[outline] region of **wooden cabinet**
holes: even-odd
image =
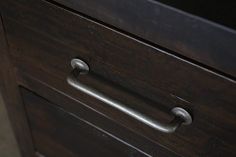
[[[1,49],[2,66],[1,71],[3,81],[1,84],[12,122],[15,127],[15,131],[24,156],[31,156],[36,152],[49,157],[80,156],[155,156],[172,157],[176,156],[188,157],[235,156],[236,107],[236,92],[235,75],[236,67],[234,54],[236,37],[235,31],[225,27],[173,9],[154,1],[138,0],[136,4],[126,1],[104,1],[100,3],[93,1],[58,0],[54,1],[36,0],[10,0],[6,2],[1,1],[1,13],[4,26],[1,30],[2,42]],[[85,62],[89,69],[86,73],[78,67],[71,65],[72,59],[79,59]],[[186,121],[185,111],[190,115],[192,124],[183,125]],[[184,112],[172,112],[177,107],[185,110]],[[69,82],[72,76],[73,82]],[[14,98],[9,100],[10,95]]]

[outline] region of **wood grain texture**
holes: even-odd
[[[153,0],[104,0],[100,1],[90,0],[48,0],[57,2],[67,7],[95,18],[103,22],[147,40],[154,44],[156,44],[174,51],[178,54],[218,70],[231,76],[236,77],[236,67],[235,63],[236,57],[235,53],[236,31],[189,14],[170,7]],[[210,5],[215,8],[210,1],[207,5],[205,1],[203,6]],[[231,21],[235,21],[233,14],[231,20]],[[224,16],[224,19],[229,19],[229,16]],[[179,2],[180,1],[171,3],[184,3],[183,1]],[[220,15],[213,14],[215,17],[219,17]],[[228,3],[220,5],[229,5]],[[199,1],[195,2],[199,4]]]
[[[69,156],[119,156],[117,157],[126,156],[143,156],[147,157],[152,156],[164,156],[162,157],[177,156],[172,153],[168,152],[146,140],[122,128],[95,112],[87,108],[82,104],[74,101],[70,99],[66,101],[68,105],[61,103],[57,103],[60,105],[55,105],[48,101],[39,97],[25,89],[22,89],[22,94],[28,113],[27,111],[30,120],[36,145],[39,151],[47,156],[56,156],[60,157]],[[59,97],[62,99],[66,100],[64,95],[59,94],[54,91],[54,98]],[[66,106],[67,110],[66,111],[60,107],[61,105]],[[127,137],[120,139],[119,134]],[[59,101],[59,99],[54,99],[54,101]],[[49,91],[51,90],[46,87]]]
[[[31,135],[26,117],[24,113],[24,108],[22,104],[22,100],[19,93],[18,88],[16,81],[16,77],[13,68],[12,64],[11,64],[9,56],[3,28],[2,19],[0,19],[0,72],[0,87],[3,98],[7,108],[9,117],[16,136],[17,142],[18,142],[21,153],[22,156],[27,157],[33,157],[34,155],[34,150],[32,142]]]
[[[113,30],[79,15],[67,11],[63,9],[42,1],[26,1],[20,0],[15,2],[9,1],[12,7],[4,9],[4,13],[8,15],[5,19],[7,28],[7,33],[10,43],[10,48],[14,63],[21,73],[23,72],[32,77],[73,98],[79,100],[121,125],[159,145],[161,145],[183,156],[193,157],[228,156],[235,156],[235,147],[236,149],[235,136],[236,127],[235,120],[236,89],[235,81],[189,62],[173,55]],[[141,107],[145,106],[144,111],[149,112],[154,116],[158,117],[161,109],[166,110],[170,109],[178,105],[192,110],[194,117],[194,122],[191,126],[183,128],[173,135],[163,135],[135,121],[121,113],[73,89],[66,84],[66,78],[71,70],[70,60],[75,57],[79,57],[85,60],[90,66],[92,72],[105,80],[109,80],[114,85],[109,87],[104,87],[89,78],[84,79],[89,85],[105,92],[105,94],[118,99],[127,103],[131,100],[134,107],[138,107],[138,99],[127,99],[128,96],[116,91],[118,87],[126,90],[136,95],[144,101]],[[36,86],[34,82],[30,84],[31,80],[24,77],[20,82],[34,91],[40,90],[40,86]],[[49,94],[42,91],[39,93],[46,96]],[[52,92],[51,95],[50,102],[53,98]],[[164,114],[161,118],[165,118]]]
[[[140,130],[139,129],[142,125],[136,123],[138,122],[133,121],[127,116],[113,109],[109,108],[105,105],[101,103],[96,100],[92,99],[87,96],[77,92],[76,90],[73,91],[73,88],[68,88],[71,90],[67,90],[67,93],[64,93],[68,87],[65,81],[58,81],[46,82],[38,79],[21,71],[18,71],[18,82],[23,86],[33,91],[39,95],[49,100],[55,104],[72,113],[78,114],[86,119],[90,122],[99,127],[102,128],[113,135],[118,137],[130,144],[149,154],[153,156],[174,157],[180,156],[175,153],[167,147],[159,144],[150,140],[141,134],[141,136],[137,133],[136,129]],[[159,118],[166,118],[162,114],[158,114]],[[166,140],[169,136],[165,136],[162,140]],[[72,98],[72,93],[76,94]],[[86,101],[89,104],[85,104]],[[91,109],[93,112],[89,112]],[[90,114],[94,112],[95,114]],[[129,125],[129,127],[126,126]]]
[[[86,106],[102,114],[116,123],[125,127],[145,137],[150,140],[159,145],[159,144],[185,156],[199,156],[200,153],[202,157],[203,156],[213,156],[226,154],[233,157],[235,155],[233,150],[235,146],[234,140],[235,138],[234,134],[221,128],[223,126],[216,126],[208,121],[212,119],[207,119],[200,114],[194,114],[194,124],[186,128],[182,128],[175,134],[170,135],[162,134],[149,128],[142,124],[138,123],[127,116],[113,109],[107,107],[107,105],[99,102],[77,91],[72,88],[68,87],[65,80],[56,79],[56,75],[51,75],[48,73],[42,72],[38,69],[33,69],[39,72],[35,74],[30,73],[35,77],[29,77],[24,75],[19,81],[19,83],[32,90],[37,91],[37,93],[58,104],[62,105],[65,109],[73,112],[78,108],[76,104],[71,109],[70,106],[73,103],[67,99],[63,99],[59,94],[58,96],[52,91],[48,91],[42,84],[42,83],[47,86],[54,90],[58,90],[60,93],[64,93],[67,97],[71,98],[80,102],[87,103]],[[114,90],[108,90],[107,93],[110,97],[114,95]],[[160,114],[155,115],[161,119],[167,118]],[[19,72],[20,74],[24,74],[25,69]],[[156,147],[152,149],[157,151],[160,149]],[[102,128],[110,125],[103,124]],[[231,126],[226,126],[230,129],[234,128]],[[160,113],[155,110],[152,112]],[[231,142],[227,145],[226,141]],[[125,98],[120,101],[125,101]],[[120,99],[119,95],[116,97]],[[43,75],[45,77],[39,77]],[[104,88],[100,89],[104,91]],[[102,124],[105,121],[101,121]],[[33,80],[36,79],[37,81]]]
[[[234,156],[235,140],[234,132],[235,132],[234,122],[235,116],[233,107],[235,100],[234,95],[235,85],[231,82],[188,64],[184,64],[179,61],[172,66],[169,63],[169,68],[165,69],[165,63],[168,63],[165,57],[152,58],[158,60],[154,65],[156,71],[161,70],[157,73],[153,73],[151,69],[147,71],[143,70],[136,74],[137,71],[130,70],[128,74],[126,71],[128,67],[118,66],[118,71],[114,70],[113,66],[118,61],[112,60],[114,64],[104,65],[104,63],[110,61],[106,57],[102,57],[104,62],[99,61],[94,58],[87,60],[91,67],[91,71],[107,79],[115,82],[116,86],[120,85],[133,92],[138,93],[144,97],[151,99],[154,103],[147,103],[146,111],[150,112],[149,106],[157,108],[150,113],[156,112],[161,108],[170,109],[177,105],[193,109],[194,122],[191,127],[182,128],[177,134],[169,135],[164,135],[150,129],[134,121],[123,114],[109,108],[105,105],[71,88],[66,83],[66,78],[71,70],[69,63],[71,58],[78,56],[86,57],[89,53],[98,52],[99,48],[88,46],[88,48],[93,48],[93,52],[86,47],[86,55],[81,50],[85,44],[78,44],[83,39],[81,34],[76,39],[77,53],[74,49],[37,32],[31,30],[15,22],[8,19],[9,40],[11,39],[11,51],[14,58],[15,64],[22,72],[26,72],[58,90],[80,100],[89,106],[101,112],[120,124],[143,136],[176,152],[184,156],[213,156],[226,154],[229,156]],[[97,87],[110,96],[118,99],[128,104],[131,102],[120,94],[116,94],[113,89],[117,87],[104,88],[91,81],[89,85]],[[189,97],[189,103],[182,102],[183,100],[173,99],[168,90],[171,90],[178,94],[183,94]],[[113,48],[113,43],[109,52],[115,52],[123,56],[122,58],[126,59],[127,51],[117,51],[117,46]],[[142,84],[139,77],[144,78],[152,73],[152,77],[146,79]],[[135,50],[144,56],[148,51]],[[87,29],[79,29],[80,25],[76,25],[76,29],[83,32]],[[159,113],[153,116],[162,119],[163,116],[159,117]],[[99,46],[100,42],[104,40],[96,40]],[[41,87],[38,86],[32,89],[36,90]],[[67,36],[69,31],[64,31]],[[62,28],[58,32],[63,33]],[[87,40],[90,44],[92,39]],[[17,25],[18,30],[14,31]],[[66,44],[65,36],[63,40]],[[178,71],[178,75],[176,75],[175,71]],[[186,79],[181,79],[186,75]],[[134,106],[139,103],[133,103]],[[144,62],[138,61],[139,64]],[[72,31],[74,35],[76,31]],[[24,31],[24,35],[20,33]],[[157,83],[149,83],[153,81]],[[27,87],[34,86],[32,84]],[[178,88],[170,88],[174,86]],[[55,30],[55,23],[53,27]],[[107,55],[105,53],[100,55]]]
[[[23,92],[23,96],[32,131],[36,146],[38,150],[47,156],[57,156],[61,157],[70,156],[82,156],[86,157],[97,156],[111,157],[109,156],[120,157],[130,156],[133,155],[139,157],[145,157],[149,156],[129,146],[128,144],[113,136],[101,129],[93,125],[87,121],[58,107],[54,106],[48,102],[36,96],[26,92]]]

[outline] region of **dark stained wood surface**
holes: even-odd
[[[34,78],[54,89],[56,89],[74,99],[78,99],[92,108],[103,114],[119,124],[146,138],[171,150],[182,156],[195,157],[199,156],[203,157],[218,156],[235,156],[235,134],[236,129],[235,121],[236,117],[235,112],[236,93],[235,80],[230,79],[170,54],[166,52],[134,39],[85,18],[43,2],[37,1],[23,1],[11,3],[11,7],[3,11],[9,15],[4,18],[10,43],[10,48],[14,63],[19,70],[19,76],[22,72],[34,77],[30,79],[24,77],[18,82],[34,91],[41,90],[39,94],[45,97],[50,95],[31,82]],[[73,89],[66,84],[66,78],[71,70],[70,60],[75,57],[83,58],[89,64],[92,72],[105,80],[109,80],[114,85],[109,87],[104,87],[87,77],[83,78],[86,83],[103,91],[108,95],[129,104],[130,100],[120,92],[115,92],[118,87],[126,90],[130,93],[133,93],[144,101],[139,101],[132,98],[133,106],[138,108],[139,106],[137,102],[142,102],[140,109],[144,107],[144,111],[162,119],[167,116],[161,114],[160,110],[167,111],[175,106],[182,106],[191,110],[194,117],[194,122],[191,126],[181,128],[176,134],[168,135],[161,134],[135,121],[121,113]],[[51,93],[50,101],[52,101],[54,95]]]
[[[105,128],[111,127],[111,130],[117,129],[115,134],[122,129],[113,123],[107,123],[108,120],[105,119],[93,111],[90,110],[80,103],[76,102],[76,109],[71,113],[60,107],[61,103],[59,105],[55,105],[23,88],[22,93],[27,111],[36,147],[39,152],[49,157],[70,157],[81,156],[85,157],[98,156],[107,157],[114,156],[120,157],[127,156],[143,157],[158,156],[160,155],[164,157],[171,156],[176,156],[170,152],[169,155],[161,153],[162,150],[152,144],[135,135],[127,131],[122,130],[124,135],[129,136],[127,139],[123,140],[111,133],[98,126],[100,123],[107,126]],[[131,145],[130,141],[135,142],[135,145],[140,145],[141,149]],[[74,102],[70,100],[69,106],[73,106]],[[147,150],[148,147],[150,154],[140,149]],[[95,124],[90,122],[99,121]],[[59,97],[63,97],[62,95],[58,95]],[[54,90],[55,96],[56,94]]]
[[[63,93],[62,88],[66,89],[68,87],[64,81],[54,82],[50,83],[50,85],[22,72],[23,71],[18,71],[18,81],[22,86],[26,87],[31,90],[32,90],[39,95],[49,100],[53,103],[74,114],[78,114],[85,119],[115,136],[130,144],[139,149],[153,156],[174,157],[178,157],[173,151],[168,148],[164,147],[163,145],[155,144],[155,142],[152,142],[143,136],[138,135],[133,131],[129,131],[133,129],[124,127],[123,123],[130,120],[122,114],[107,107],[107,106],[100,103],[77,92],[77,98],[70,97],[72,90],[68,91],[68,93]],[[60,90],[56,89],[54,84],[61,85]],[[84,99],[90,100],[88,105],[84,103]],[[96,105],[100,107],[100,111],[95,109]],[[135,128],[135,123],[131,126]],[[122,123],[118,125],[117,121]],[[93,108],[89,105],[93,104]],[[136,124],[137,128],[140,126]],[[101,110],[105,111],[102,113]],[[105,113],[109,114],[104,114]]]
[[[41,45],[37,39],[35,45],[27,39],[27,46],[18,40],[14,44],[18,43],[22,46],[16,45],[22,51],[18,54],[24,56],[24,58],[18,59],[16,65],[25,72],[26,72],[55,88],[75,98],[77,98],[86,103],[91,107],[101,112],[121,124],[140,134],[142,134],[150,139],[163,145],[177,152],[186,156],[191,156],[198,155],[207,156],[219,154],[227,154],[229,157],[234,155],[231,150],[235,147],[234,133],[235,129],[234,118],[234,110],[230,103],[222,103],[236,100],[232,96],[234,92],[230,94],[230,88],[225,89],[224,91],[228,91],[224,97],[205,97],[199,93],[200,103],[186,104],[184,105],[183,101],[175,102],[170,96],[162,99],[162,95],[157,91],[151,94],[155,95],[156,100],[153,106],[159,110],[163,105],[169,109],[176,105],[182,105],[193,109],[194,121],[193,125],[186,128],[182,128],[177,135],[165,135],[161,134],[133,121],[128,117],[107,107],[106,105],[102,104],[79,92],[69,87],[66,83],[66,78],[71,69],[69,65],[70,57],[67,56],[70,51],[67,47],[64,53],[66,54],[61,57],[61,61],[56,61],[61,64],[54,65],[50,63],[51,59],[47,64],[45,58],[55,58],[55,55],[49,55],[50,53],[56,51],[52,41],[47,41],[47,47],[53,46],[51,50],[40,50],[41,48],[46,46],[45,44]],[[110,87],[110,91],[100,87],[100,89],[110,96],[112,96],[125,102],[129,102],[130,101],[114,94],[114,87]],[[57,56],[63,55],[57,52],[63,50],[63,46],[56,44]],[[219,81],[221,87],[232,83]],[[203,88],[200,82],[196,88],[199,92]],[[31,83],[28,87],[34,88],[31,90],[36,90],[41,86],[35,87]],[[212,151],[213,147],[212,143],[215,143],[218,151]],[[204,82],[203,80],[203,84],[209,88],[211,84],[207,85],[210,81]],[[27,29],[19,31],[27,33]],[[31,31],[31,36],[36,36]],[[204,102],[212,102],[212,105]],[[216,94],[216,92],[212,93],[205,93],[208,94]],[[94,85],[93,81],[88,83]],[[144,96],[146,92],[142,90],[143,94]],[[224,99],[228,96],[229,100]],[[221,100],[218,102],[214,99]],[[44,37],[41,41],[45,41]],[[219,117],[220,113],[223,117]],[[33,47],[37,45],[40,47]],[[21,27],[17,25],[19,29]],[[118,76],[114,76],[115,79]],[[124,82],[129,80],[123,80]],[[156,115],[158,118],[159,114]],[[192,131],[189,130],[191,127]]]
[[[38,69],[33,69],[39,72],[38,74],[34,74],[34,77],[26,75],[25,76],[23,71],[19,71],[19,75],[18,76],[22,75],[18,80],[20,84],[37,92],[37,93],[55,103],[60,105],[68,111],[73,112],[80,110],[76,104],[71,99],[75,100],[90,108],[112,120],[114,123],[118,123],[135,132],[147,138],[155,143],[162,145],[173,151],[176,151],[184,156],[211,156],[222,155],[226,154],[231,157],[235,156],[234,151],[228,151],[235,148],[235,142],[234,144],[235,137],[233,133],[227,134],[230,132],[223,130],[219,126],[215,126],[201,118],[204,117],[197,117],[194,114],[194,124],[186,128],[182,128],[174,134],[170,135],[162,134],[134,121],[127,116],[123,114],[109,108],[105,105],[83,94],[78,92],[72,88],[66,86],[66,82],[64,80],[58,81],[60,80],[55,81],[55,76],[49,75],[49,73],[40,73]],[[114,127],[112,134],[119,132],[118,129],[113,126],[109,126],[103,119],[100,122],[95,120],[94,124],[98,124],[102,128],[110,129]],[[148,150],[155,150],[160,153],[160,148],[154,146],[153,149],[149,148]],[[66,95],[64,96],[56,94],[54,90],[59,90],[58,93],[63,93]],[[160,119],[164,118],[166,117],[156,111]],[[226,144],[224,138],[232,141],[229,143],[233,145]],[[46,76],[42,79],[38,80],[38,77],[44,75]],[[124,139],[131,137],[131,134],[123,133],[128,136]],[[106,91],[111,94],[115,90],[111,91]],[[86,113],[86,111],[84,116],[88,118]],[[140,150],[145,145],[141,145]],[[160,155],[163,156],[170,156],[168,155]],[[89,103],[85,105],[84,102]],[[130,139],[136,139],[135,137]],[[221,138],[224,139],[224,143]],[[64,97],[68,97],[65,99]],[[83,108],[82,111],[84,112]]]
[[[149,41],[152,44],[161,46],[174,51],[173,53],[184,56],[190,60],[194,60],[200,63],[229,75],[231,75],[235,80],[236,74],[236,63],[235,65],[236,57],[235,53],[236,47],[235,45],[236,41],[236,31],[189,14],[162,4],[152,0],[104,0],[100,1],[90,0],[48,0],[57,2],[72,9],[87,15],[129,33]],[[230,16],[224,16],[224,19],[230,19],[232,22],[236,20],[234,14]],[[209,5],[215,8],[216,2],[204,2],[204,6]],[[185,3],[182,1],[177,1],[171,3]],[[214,14],[215,17],[223,16],[218,14]],[[229,5],[228,1],[227,4],[220,4],[223,5]],[[194,2],[199,4],[199,1]],[[191,0],[189,3],[193,3]],[[211,12],[213,9],[208,12]]]
[[[134,155],[134,156],[145,157],[149,156],[128,145],[128,144],[113,136],[101,129],[88,122],[88,121],[66,111],[51,104],[45,100],[36,96],[31,93],[24,91],[23,96],[32,131],[33,136],[36,147],[40,153],[41,152],[47,156],[55,157],[78,156],[88,157],[95,156],[101,156],[108,157],[112,156],[117,157],[122,157]]]
[[[9,117],[11,121],[12,127],[14,130],[16,137],[21,153],[22,156],[27,157],[33,157],[34,155],[34,149],[31,138],[31,134],[29,129],[27,120],[24,111],[25,111],[22,102],[16,81],[15,73],[14,73],[12,64],[11,64],[8,52],[7,43],[6,43],[2,20],[1,15],[0,16],[0,68],[0,90],[7,108]]]

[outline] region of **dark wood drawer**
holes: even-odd
[[[89,156],[87,157],[96,156],[108,156],[106,157],[115,156],[120,157],[131,156],[135,156],[139,157],[150,156],[143,152],[134,148],[123,141],[111,135],[100,128],[97,127],[90,123],[86,120],[74,114],[68,112],[29,92],[30,91],[22,90],[22,93],[26,108],[32,134],[35,144],[36,149],[41,153],[49,157],[62,157]]]
[[[27,1],[21,0],[16,1],[8,1],[3,6],[3,13],[8,14],[4,18],[11,56],[14,64],[22,78],[19,78],[19,83],[33,90],[39,90],[35,83],[31,83],[31,79],[35,79],[44,83],[84,103],[108,117],[117,123],[143,136],[151,141],[161,145],[183,156],[214,156],[226,154],[229,156],[234,156],[236,127],[235,123],[236,117],[235,113],[236,91],[235,79],[233,80],[169,53],[161,49],[157,48],[121,33],[89,19],[56,6],[47,2],[36,0],[31,0]],[[72,69],[70,65],[71,59],[77,57],[81,58],[89,64],[91,73],[108,82],[112,86],[104,86],[95,80],[90,79],[85,76],[84,81],[89,85],[102,91],[106,94],[127,104],[153,117],[164,121],[170,119],[169,110],[176,106],[180,106],[191,111],[194,118],[193,124],[189,126],[181,128],[175,133],[170,135],[163,134],[141,123],[134,120],[128,116],[70,87],[66,82],[67,77]]]
[[[204,1],[185,1],[151,0],[103,0],[103,2],[91,0],[51,0],[51,2],[67,7],[67,9],[82,13],[127,32],[132,35],[140,37],[146,40],[153,45],[157,44],[176,52],[175,54],[184,56],[193,61],[193,60],[208,66],[208,67],[226,74],[234,78],[236,77],[236,68],[235,63],[236,57],[234,52],[236,48],[234,43],[236,43],[236,26],[234,22],[235,16],[235,2],[221,3],[223,2],[208,1],[208,3],[204,3]],[[205,19],[210,19],[218,23],[215,23]],[[231,26],[231,29],[224,26]],[[164,5],[169,4],[170,6]]]
[[[71,103],[67,107],[67,111],[60,106],[66,106],[63,102],[56,105],[24,88],[20,88],[26,110],[27,115],[36,151],[48,157],[75,157],[81,156],[86,157],[97,156],[108,157],[112,156],[123,157],[129,156],[142,157],[158,156],[173,157],[178,157],[176,155],[132,133],[110,122],[109,120],[81,104],[72,100],[69,100],[63,96],[53,91],[56,99],[57,95],[62,99],[67,100]],[[77,108],[70,113],[71,108],[75,103]],[[106,127],[100,128],[102,124],[108,126]],[[120,134],[122,134],[124,139],[119,138]],[[117,133],[112,133],[115,129]],[[112,128],[107,130],[110,126]],[[59,102],[59,99],[55,100]]]

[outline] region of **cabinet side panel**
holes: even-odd
[[[23,157],[33,157],[34,155],[34,150],[30,131],[28,125],[27,119],[25,115],[25,111],[16,81],[16,77],[12,66],[8,54],[7,44],[4,32],[4,29],[2,20],[2,16],[0,15],[1,19],[0,20],[0,70],[0,88],[3,98],[5,104],[7,109],[8,113],[13,129]]]

